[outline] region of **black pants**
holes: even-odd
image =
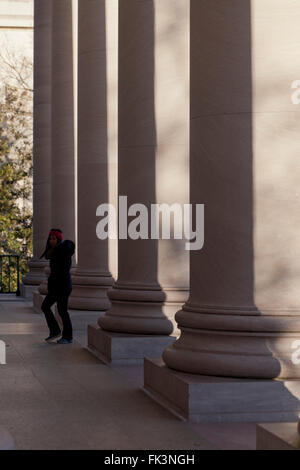
[[[69,340],[73,339],[72,323],[68,311],[68,299],[71,293],[71,289],[64,291],[49,291],[44,300],[42,304],[41,308],[44,314],[50,331],[50,335],[55,335],[59,334],[61,330],[53,313],[51,307],[56,301],[58,311],[63,323],[63,327],[62,338]]]

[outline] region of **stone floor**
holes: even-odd
[[[46,344],[42,339],[48,334],[43,315],[33,313],[31,302],[8,295],[0,295],[0,339],[6,342],[6,364],[0,366],[0,449],[104,449],[108,450],[137,449],[189,450],[200,449],[255,449],[255,424],[191,424],[181,421],[157,404],[140,389],[143,383],[143,366],[107,366],[89,353],[86,349],[86,328],[88,323],[95,323],[99,314],[92,312],[81,312],[71,311],[75,342],[71,345]]]

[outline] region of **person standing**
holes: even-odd
[[[50,260],[50,274],[48,280],[48,293],[43,301],[41,308],[45,316],[47,324],[49,328],[49,335],[44,341],[49,341],[61,337],[56,343],[63,344],[68,344],[73,342],[73,332],[71,320],[68,311],[68,300],[72,290],[72,282],[70,273],[70,269],[72,265],[72,257],[75,251],[75,245],[73,241],[69,240],[63,240],[63,235],[61,229],[51,229],[49,233],[44,253],[40,256]],[[63,324],[63,329],[62,333],[58,323],[50,307],[56,302],[57,304],[57,309]]]

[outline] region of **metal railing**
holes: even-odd
[[[20,296],[20,256],[16,254],[4,254],[6,255],[0,254],[0,294],[13,293],[17,295],[15,296]]]

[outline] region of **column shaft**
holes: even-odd
[[[42,281],[44,277],[44,268],[48,263],[44,260],[39,259],[44,250],[50,224],[51,206],[51,76],[52,24],[52,3],[41,0],[35,0],[34,5],[34,121],[33,144],[33,257],[28,263],[30,270],[23,280],[24,285],[39,285]]]
[[[152,1],[143,1],[131,0],[127,2],[119,2],[119,114],[118,187],[119,196],[127,196],[128,207],[136,203],[144,204],[151,214],[151,204],[155,202],[155,163],[156,141],[154,98],[154,7]],[[100,327],[105,330],[128,333],[153,334],[170,334],[173,326],[163,313],[162,309],[165,296],[157,279],[158,245],[157,240],[123,238],[118,241],[118,279],[109,294],[112,306],[98,321]]]

